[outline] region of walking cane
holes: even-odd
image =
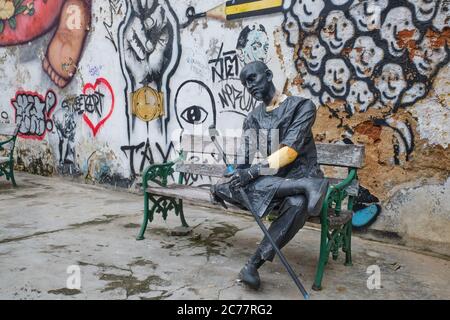
[[[294,271],[281,251],[276,244],[265,226],[262,222],[260,217],[254,211],[247,194],[241,186],[239,191],[244,202],[246,207],[248,208],[251,213],[264,234],[269,240],[276,253],[279,257],[282,263],[286,269],[296,285],[302,294],[305,300],[309,300],[309,295],[300,281]],[[218,133],[214,126],[210,126],[209,131],[210,137],[217,149],[225,163],[229,172],[230,172],[231,165],[228,164],[226,156],[222,148],[215,138]]]

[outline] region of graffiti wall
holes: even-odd
[[[450,217],[449,206],[440,198],[449,192],[450,151],[450,85],[450,2],[446,0],[239,0],[232,1],[167,0],[0,0],[0,121],[20,124],[16,153],[18,169],[42,175],[62,175],[92,183],[107,184],[127,188],[139,188],[141,171],[149,165],[176,157],[180,132],[199,132],[214,124],[221,131],[241,128],[243,120],[258,104],[244,89],[238,76],[245,63],[262,60],[274,71],[276,87],[287,94],[306,96],[315,102],[318,114],[314,130],[316,142],[366,144],[366,166],[359,173],[361,184],[356,210],[374,209],[381,212],[370,230],[395,235],[396,241],[448,253]],[[208,178],[191,176],[188,183],[211,184]]]

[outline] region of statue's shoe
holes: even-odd
[[[255,265],[253,264],[247,263],[241,270],[239,274],[239,279],[245,284],[254,290],[258,290],[260,286],[260,279],[259,274]]]

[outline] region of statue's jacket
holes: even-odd
[[[243,136],[241,140],[240,153],[245,155],[238,163],[237,168],[249,167],[258,151],[264,156],[269,155],[277,150],[270,150],[273,145],[279,148],[286,146],[293,148],[298,154],[295,161],[274,173],[261,176],[248,184],[244,189],[250,200],[253,210],[261,217],[268,213],[280,203],[281,199],[273,199],[281,183],[287,179],[296,179],[308,177],[324,177],[317,162],[317,153],[312,131],[312,127],[316,117],[316,106],[311,100],[299,97],[291,96],[285,98],[278,107],[271,111],[266,111],[266,107],[262,102],[248,115],[243,124]],[[226,194],[229,201],[243,208],[241,196],[237,189],[230,188],[229,183],[224,183],[219,185],[221,194]]]

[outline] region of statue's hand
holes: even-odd
[[[232,176],[230,181],[231,187],[235,188],[239,188],[244,187],[250,183],[252,181],[259,177],[259,167],[260,166],[256,165],[246,169],[237,169]]]

